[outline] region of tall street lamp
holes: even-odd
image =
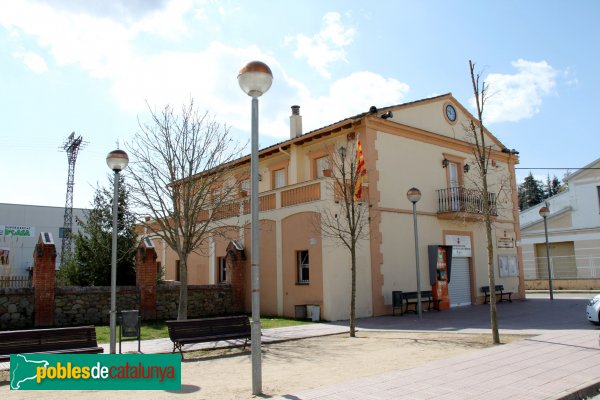
[[[550,250],[548,236],[547,222],[547,218],[550,214],[550,210],[548,206],[544,206],[539,209],[539,215],[543,218],[544,222],[545,240],[546,249],[547,263],[548,275],[549,289],[550,299],[553,300],[553,296],[552,277],[550,259]]]
[[[242,90],[252,98],[251,121],[251,194],[250,198],[251,206],[251,246],[252,316],[251,339],[252,383],[252,393],[259,396],[262,392],[261,351],[260,297],[259,252],[259,237],[258,170],[258,97],[267,92],[271,86],[273,78],[271,70],[265,63],[258,61],[252,61],[241,69],[238,76],[238,82]]]
[[[417,296],[417,308],[418,318],[421,319],[422,317],[421,289],[420,282],[419,252],[418,241],[417,218],[416,213],[416,203],[421,199],[421,193],[419,189],[414,187],[409,189],[407,193],[407,198],[413,205],[413,218],[414,230],[415,248],[416,270]]]
[[[110,320],[110,354],[116,354],[116,275],[117,265],[116,261],[117,257],[117,224],[119,196],[118,192],[119,184],[119,178],[118,174],[127,167],[129,161],[127,153],[122,150],[118,149],[109,153],[106,158],[107,165],[114,173],[114,185],[113,208],[112,212],[113,216],[112,231],[112,246],[111,269],[111,297]]]

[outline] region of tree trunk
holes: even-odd
[[[355,337],[356,319],[356,257],[356,247],[353,242],[353,244],[351,247],[351,299],[350,322],[350,337]]]
[[[180,257],[179,271],[180,273],[180,289],[179,298],[178,313],[177,320],[187,320],[188,290],[187,267],[187,257]]]
[[[493,242],[492,233],[491,213],[490,206],[487,179],[487,175],[483,174],[483,199],[485,222],[487,244],[488,264],[488,278],[490,290],[490,315],[493,343],[498,345],[500,342],[497,319],[496,300],[495,287],[494,264]]]

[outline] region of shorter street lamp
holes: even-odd
[[[407,199],[412,203],[413,207],[414,236],[415,240],[415,248],[416,270],[417,296],[417,308],[418,318],[421,319],[422,317],[421,289],[420,282],[419,254],[418,241],[417,219],[416,212],[416,203],[421,199],[421,193],[419,189],[414,187],[409,189],[407,193]]]
[[[119,178],[118,174],[127,167],[129,161],[127,153],[122,150],[118,149],[109,153],[106,158],[107,165],[114,173],[114,190],[113,203],[112,244],[111,271],[111,297],[110,320],[110,354],[116,354],[116,271],[117,267],[116,263],[117,255],[117,223],[119,195],[118,196]]]
[[[547,263],[548,275],[549,289],[550,299],[553,300],[553,296],[552,277],[550,259],[550,252],[548,236],[547,222],[547,218],[550,214],[550,210],[548,206],[544,206],[539,209],[539,215],[543,218],[544,222],[545,239],[546,249]]]

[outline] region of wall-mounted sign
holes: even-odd
[[[515,238],[515,234],[513,231],[503,230],[497,230],[496,233],[497,243],[497,247],[500,248],[514,248],[516,242]]]
[[[498,255],[498,264],[500,278],[501,277],[518,276],[518,261],[516,255]]]
[[[445,245],[452,245],[452,257],[472,257],[471,242],[470,236],[462,235],[445,235]]]
[[[6,237],[10,236],[17,237],[33,237],[35,234],[35,228],[31,226],[26,226],[4,225],[0,225],[0,237]]]

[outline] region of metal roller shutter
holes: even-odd
[[[451,281],[448,287],[448,291],[450,299],[451,307],[470,305],[471,303],[470,273],[469,268],[469,258],[458,257],[452,259]]]

